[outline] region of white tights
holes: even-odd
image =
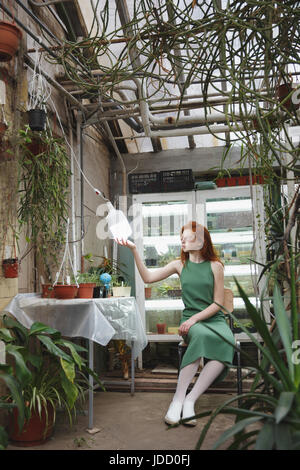
[[[179,374],[176,391],[166,416],[165,418],[167,422],[176,423],[180,420],[182,411],[182,418],[187,418],[194,415],[194,405],[199,396],[204,393],[220,374],[223,370],[225,366],[220,362],[216,360],[211,360],[204,366],[191,391],[186,396],[187,389],[198,369],[200,363],[200,359],[197,359],[196,361],[182,368]]]

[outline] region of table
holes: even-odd
[[[39,293],[17,294],[3,310],[13,315],[23,326],[30,328],[33,322],[38,321],[58,330],[63,336],[72,337],[83,337],[89,340],[89,367],[93,370],[94,362],[93,341],[105,346],[112,339],[118,339],[125,340],[127,345],[131,347],[131,394],[134,394],[134,362],[141,352],[147,346],[147,338],[135,297],[119,297],[84,299],[43,299]],[[88,430],[93,430],[93,377],[89,376],[90,389],[89,394],[89,419]]]

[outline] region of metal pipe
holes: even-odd
[[[75,239],[77,241],[76,232],[76,222],[75,199],[75,185],[74,162],[74,158],[72,152],[70,152],[71,168],[71,220],[72,238],[73,264],[75,272],[79,271],[78,264]],[[73,132],[69,114],[66,101],[66,97],[64,97],[64,100],[67,120],[68,124],[70,146],[73,150]]]
[[[80,202],[81,224],[81,248],[80,259],[82,258],[84,251],[84,187],[83,174],[84,170],[83,168],[84,164],[83,159],[83,147],[82,124],[82,114],[79,110],[76,117],[77,133],[77,152],[78,160],[80,163]]]
[[[60,3],[66,2],[70,2],[70,0],[50,0],[45,3],[37,3],[36,1],[32,0],[28,0],[31,4],[37,7],[47,6],[50,5]]]
[[[127,180],[126,167],[123,159],[117,145],[116,144],[115,140],[109,125],[107,121],[105,120],[104,122],[104,126],[107,133],[118,158],[120,160],[122,171],[122,183],[123,195],[126,196],[127,194]],[[100,103],[99,104],[100,111],[103,112],[102,104]]]
[[[165,137],[174,137],[192,135],[198,135],[213,134],[229,132],[241,132],[245,129],[243,127],[239,127],[239,125],[231,126],[225,126],[217,125],[215,126],[204,126],[201,128],[198,127],[177,129],[151,131],[151,136],[164,138]],[[126,136],[116,137],[113,139],[118,140],[126,139],[131,140],[141,138],[150,137],[150,135],[145,134],[137,136]],[[239,124],[242,126],[242,123]]]
[[[63,44],[61,40],[56,37],[52,31],[48,29],[46,25],[42,22],[19,0],[15,0],[18,5],[22,7],[22,8],[40,27],[53,39],[63,48]],[[43,46],[47,52],[53,56],[54,58],[58,59],[56,55],[47,47],[42,44],[17,18],[15,18],[15,20],[33,39],[43,45]],[[79,60],[71,54],[71,58],[79,65],[81,69],[85,71],[89,76],[89,70],[85,68]],[[13,17],[13,16],[9,10],[1,4],[0,6],[6,11],[9,16]]]

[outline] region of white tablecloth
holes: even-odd
[[[133,297],[81,299],[62,300],[58,299],[47,299],[41,298],[40,294],[29,293],[16,295],[4,310],[10,313],[28,329],[36,320],[60,331],[63,336],[74,337],[84,337],[105,346],[112,339],[121,339],[126,340],[126,344],[131,347],[134,341],[132,353],[134,359],[138,357],[141,352],[147,345],[147,337],[142,322],[135,298]]]

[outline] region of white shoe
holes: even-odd
[[[177,401],[172,401],[170,405],[167,413],[164,419],[166,423],[170,425],[176,424],[181,420],[182,403]]]
[[[182,419],[186,419],[191,417],[195,415],[194,407],[194,403],[190,401],[186,400],[185,400],[183,404]],[[183,423],[184,424],[188,426],[196,426],[197,422],[197,420],[196,419],[192,419]]]

